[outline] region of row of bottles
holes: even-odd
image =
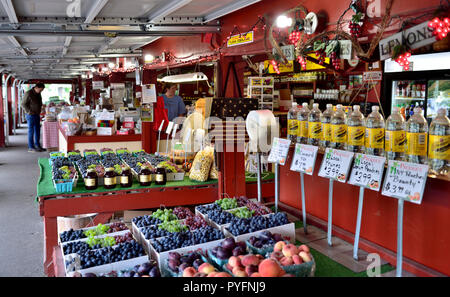
[[[132,186],[133,177],[130,169],[127,165],[123,169],[121,174],[117,174],[112,167],[105,169],[104,182],[104,189],[115,189],[117,182],[117,177],[119,177],[120,185],[123,188],[127,188]],[[98,188],[98,176],[95,169],[88,169],[85,177],[84,178],[85,188],[88,190],[94,190]],[[148,167],[144,165],[141,169],[138,175],[139,184],[142,186],[150,186],[152,181],[151,175],[152,173]],[[155,185],[166,185],[166,173],[164,168],[157,168],[155,180]]]
[[[357,153],[362,153],[379,156],[385,156],[389,160],[397,160],[430,165],[431,172],[437,174],[446,174],[449,168],[450,156],[450,122],[446,115],[446,109],[440,109],[437,116],[428,128],[427,120],[423,117],[422,109],[418,107],[414,108],[414,112],[406,122],[397,106],[393,108],[393,113],[385,120],[379,112],[379,106],[372,106],[372,112],[365,118],[360,111],[360,105],[354,105],[353,110],[346,114],[341,104],[337,104],[335,112],[331,104],[327,104],[327,109],[323,113],[319,110],[317,102],[313,104],[312,110],[308,109],[308,104],[304,102],[300,109],[295,102],[288,113],[288,139],[294,142],[351,151]]]
[[[423,101],[419,101],[421,102],[416,102],[414,106],[414,104],[398,104],[397,107],[400,112],[400,113],[406,121],[414,114],[414,108],[416,107],[420,107],[422,111],[422,115],[423,114],[424,104],[423,106]]]

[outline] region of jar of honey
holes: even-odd
[[[132,185],[132,175],[130,167],[127,166],[123,168],[122,173],[120,177],[120,184],[122,188],[131,187]]]
[[[139,173],[139,182],[141,186],[150,186],[151,182],[151,172],[147,165],[143,165]]]
[[[91,168],[89,169],[88,169],[84,179],[85,189],[88,190],[94,190],[98,188],[98,176],[95,169]]]
[[[167,180],[166,171],[166,169],[164,168],[157,168],[155,178],[155,184],[158,185],[165,185]]]
[[[112,189],[116,187],[116,183],[117,179],[116,178],[116,174],[113,167],[112,167],[105,169],[104,184],[104,188],[107,189]]]

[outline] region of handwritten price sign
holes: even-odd
[[[283,165],[285,164],[289,149],[291,141],[287,139],[283,139],[275,137],[272,143],[272,147],[268,158],[268,162],[273,163],[278,163],[279,165]]]
[[[412,203],[421,204],[429,167],[426,165],[390,160],[388,166],[382,191],[382,195],[400,199],[404,199]]]
[[[347,179],[350,167],[353,157],[354,153],[346,151],[327,148],[319,171],[319,176],[339,181],[340,182],[345,183]]]
[[[355,159],[351,173],[348,183],[358,186],[367,188],[375,191],[379,191],[384,170],[384,166],[386,158],[376,156],[361,154],[355,154]]]
[[[310,175],[313,175],[313,172],[317,154],[318,148],[317,146],[306,145],[297,143],[295,149],[294,155],[290,170],[303,173]]]

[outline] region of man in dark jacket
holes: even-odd
[[[42,101],[41,92],[44,90],[45,86],[43,83],[37,83],[34,87],[25,93],[23,100],[21,104],[25,112],[28,125],[28,152],[40,152],[45,151],[40,144],[40,115],[42,107]]]

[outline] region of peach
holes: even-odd
[[[198,268],[198,271],[206,274],[210,273],[214,271],[215,271],[215,270],[214,266],[209,263],[205,263],[201,264]]]
[[[306,262],[310,262],[312,260],[310,254],[303,251],[302,250],[299,254],[299,255],[305,263]]]
[[[250,276],[254,273],[258,272],[258,266],[256,265],[252,265],[245,267],[245,272],[246,272],[248,276]]]
[[[188,267],[183,270],[183,277],[193,277],[197,272],[195,268],[193,267]]]
[[[246,277],[248,276],[245,270],[239,267],[234,267],[232,271],[232,274],[236,277]]]
[[[207,276],[208,277],[215,277],[217,273],[220,273],[216,271],[212,271],[214,272],[210,272]]]
[[[275,260],[271,259],[265,259],[259,264],[258,269],[258,270],[262,277],[277,277],[280,273],[282,270],[280,266]]]
[[[303,244],[304,245],[300,245],[298,248],[298,252],[305,251],[303,252],[309,253],[310,251],[309,247]]]
[[[278,260],[282,258],[283,257],[283,253],[280,251],[275,251],[270,254],[270,258]]]
[[[298,255],[294,255],[293,257],[292,255],[292,259],[294,263],[295,264],[302,264],[303,262],[302,258]]]
[[[244,255],[240,255],[238,256],[241,261],[242,261],[242,259],[246,256]]]
[[[231,256],[228,260],[228,263],[231,267],[235,268],[233,267],[238,267],[242,266],[241,263],[241,259],[239,257],[235,256]]]
[[[262,277],[260,273],[258,272],[256,272],[250,275],[252,277]]]
[[[282,252],[285,257],[291,257],[299,252],[297,248],[294,244],[289,243],[283,247]]]
[[[219,272],[214,276],[217,277],[231,277],[231,275],[225,272]]]
[[[274,251],[280,251],[280,253],[285,245],[286,247],[286,243],[283,241],[279,241],[275,243],[274,247]]]
[[[264,256],[260,254],[255,255],[261,260],[265,259],[264,258]]]
[[[294,264],[292,257],[282,257],[284,258],[280,259],[280,264],[283,266],[289,266]]]
[[[260,259],[256,256],[252,254],[248,254],[250,255],[245,255],[243,259],[241,261],[242,265],[247,266],[254,265],[258,265],[260,261]]]

